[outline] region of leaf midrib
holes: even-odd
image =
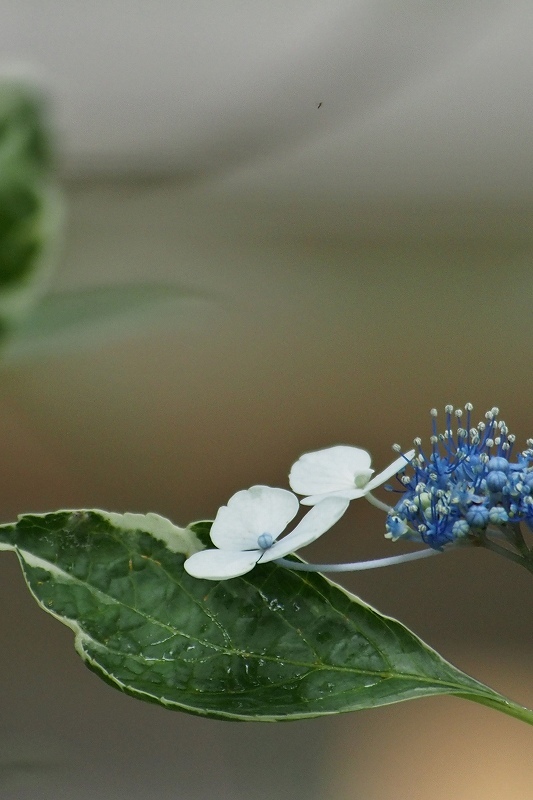
[[[61,567],[20,548],[12,547],[24,559],[25,554],[31,560],[38,559],[41,563],[50,565],[51,570],[64,576],[65,582],[80,585],[94,595],[103,598],[108,605],[118,605],[138,615],[148,622],[169,632],[172,637],[181,637],[186,640],[213,650],[212,658],[227,656],[279,664],[279,658],[274,655],[244,651],[235,647],[224,646],[189,635],[111,595],[89,583],[64,571]],[[292,667],[304,669],[308,671],[327,671],[340,674],[361,675],[378,678],[380,682],[395,679],[405,681],[414,680],[429,685],[444,687],[453,690],[465,691],[468,686],[468,691],[475,691],[475,687],[444,680],[434,677],[426,677],[424,674],[377,670],[330,664],[320,661],[312,663],[285,658],[283,662]],[[72,620],[80,629],[82,639],[92,641],[96,648],[123,657],[131,658],[141,663],[170,663],[160,658],[147,659],[143,654],[124,653],[94,639],[77,620]],[[207,617],[220,629],[220,625],[193,596],[189,594],[190,598]],[[184,592],[183,586],[160,565],[157,566]],[[328,599],[324,598],[335,613],[342,614],[340,610],[335,608]],[[379,648],[375,649],[390,665],[390,661]],[[50,614],[53,610],[39,601],[42,608]],[[369,641],[367,636],[356,628],[358,634]],[[58,618],[69,619],[65,616],[57,614]],[[295,629],[284,617],[284,622]],[[155,559],[149,559],[155,564]],[[42,570],[47,571],[43,565]]]

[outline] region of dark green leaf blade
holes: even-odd
[[[269,563],[244,577],[219,583],[193,579],[183,571],[183,559],[205,545],[210,523],[197,523],[182,530],[157,515],[114,514],[98,511],[66,511],[49,514],[22,516],[17,524],[0,527],[0,549],[17,551],[28,586],[40,605],[74,630],[77,650],[88,666],[114,686],[134,696],[170,708],[222,719],[271,721],[306,718],[372,707],[424,696],[447,694],[466,697],[533,724],[533,712],[513,703],[453,667],[398,622],[384,616],[320,575],[291,571]]]
[[[43,121],[46,117],[46,104],[42,92],[26,78],[8,77],[0,76],[0,170],[4,180],[6,175],[19,175],[22,171],[37,173],[45,171],[51,167],[52,156],[47,126]]]
[[[55,181],[50,153],[47,112],[43,94],[34,87],[20,80],[0,78],[0,331],[8,331],[23,318],[43,293],[56,260],[58,243],[62,220],[62,209]]]

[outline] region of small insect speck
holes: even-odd
[[[317,106],[317,109],[320,109],[322,106],[322,102],[319,102]]]

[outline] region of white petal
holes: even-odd
[[[300,504],[311,506],[321,502],[328,497],[341,498],[348,500],[356,499],[364,496],[367,491],[366,487],[363,489],[347,489],[330,492],[326,492],[321,494],[311,495],[302,499]]]
[[[260,550],[250,551],[240,551],[234,552],[226,550],[207,549],[193,555],[184,562],[184,570],[193,577],[214,580],[222,580],[242,575],[250,571],[256,564],[262,553]]]
[[[292,532],[265,551],[258,563],[275,560],[295,551],[313,542],[333,526],[344,513],[349,505],[349,501],[339,497],[328,497],[319,503],[310,510]]]
[[[213,523],[210,535],[213,542],[217,547],[226,550],[250,550],[257,549],[259,536],[264,533],[268,533],[275,539],[282,533],[298,511],[299,505],[298,500],[293,493],[283,489],[264,486],[254,486],[249,489],[240,491],[233,495],[226,506],[220,508]]]
[[[370,455],[366,451],[359,448],[348,446],[336,446],[305,454],[292,466],[289,478],[289,482],[292,489],[299,494],[312,495],[328,493],[345,488],[350,489],[355,488],[355,479],[358,474],[368,473],[371,461]]]
[[[365,493],[384,483],[387,479],[391,477],[408,466],[408,461],[415,455],[415,450],[409,450],[406,454],[401,456],[393,462],[384,470],[373,478],[364,488]]]

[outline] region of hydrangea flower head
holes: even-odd
[[[498,420],[499,409],[493,408],[485,414],[485,420],[472,427],[471,419],[472,405],[467,403],[464,410],[446,406],[444,431],[439,433],[437,427],[437,411],[432,409],[433,427],[428,450],[423,448],[421,439],[415,439],[417,452],[410,460],[410,469],[402,478],[402,497],[388,515],[386,536],[394,540],[404,538],[423,542],[436,549],[465,538],[475,539],[494,526],[502,528],[509,524],[525,522],[533,529],[533,440],[528,440],[527,447],[513,460],[514,435],[510,434],[504,420]]]
[[[209,549],[198,552],[185,561],[184,568],[193,577],[215,580],[221,580],[240,576],[250,571],[258,564],[279,559],[311,543],[333,526],[347,509],[348,501],[337,497],[324,500],[308,512],[290,534],[277,541],[289,523],[296,515],[299,509],[299,501],[293,493],[283,489],[264,486],[255,486],[238,492],[231,497],[227,505],[220,508],[212,525],[210,534],[212,542],[219,549]]]
[[[374,470],[370,468],[371,460],[370,454],[361,448],[340,445],[305,454],[292,466],[289,477],[289,483],[295,493],[306,495],[300,502],[305,505],[314,505],[327,497],[339,497],[351,500],[365,496],[405,467],[414,454],[414,450],[401,456],[375,477],[372,477]]]

